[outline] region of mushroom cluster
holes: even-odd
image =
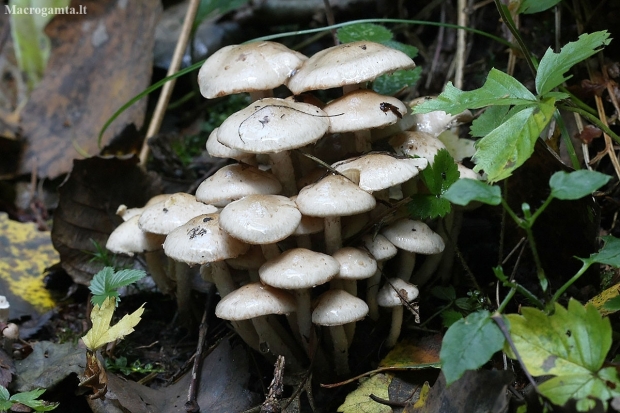
[[[163,244],[163,252],[171,261],[166,272],[170,280],[160,276],[157,282],[164,291],[170,291],[173,279],[180,308],[186,308],[187,293],[179,285],[187,284],[185,266],[199,265],[202,278],[215,283],[221,298],[216,310],[217,317],[229,320],[249,346],[272,357],[285,353],[288,365],[301,368],[311,359],[336,366],[336,374],[348,374],[347,352],[353,338],[356,323],[369,313],[375,321],[379,316],[378,305],[396,307],[399,300],[412,301],[417,295],[417,289],[408,283],[417,254],[436,254],[444,248],[444,242],[426,223],[411,220],[400,210],[393,211],[394,221],[375,234],[368,230],[386,211],[386,205],[404,198],[402,187],[413,180],[434,158],[433,148],[443,147],[436,135],[453,120],[424,133],[431,150],[412,142],[404,128],[417,128],[410,107],[392,96],[383,96],[365,88],[366,84],[383,74],[414,67],[414,62],[404,53],[373,42],[355,42],[328,48],[308,58],[277,43],[262,42],[224,47],[208,58],[199,73],[200,90],[207,99],[243,92],[252,94],[252,103],[223,122],[210,136],[206,146],[211,156],[230,158],[238,162],[226,165],[202,183],[194,196],[176,194],[146,207],[130,222],[145,234],[140,244],[127,253],[148,253],[150,257]],[[400,262],[399,281],[382,282],[383,263],[398,255]],[[342,97],[325,104],[311,94],[313,90],[342,88]],[[373,139],[389,138],[395,153],[372,152]],[[387,344],[392,347],[399,335],[402,307],[393,311],[395,321]],[[181,199],[202,206],[183,216],[179,212]],[[273,97],[274,89],[285,85],[294,95],[284,98]],[[325,326],[325,340],[318,342],[317,326]],[[327,160],[330,165],[308,161],[316,158]],[[361,281],[365,289],[356,288]]]

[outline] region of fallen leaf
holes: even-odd
[[[45,268],[50,266],[58,260],[58,255],[51,244],[50,233],[46,231],[39,231],[35,223],[22,223],[8,219],[7,213],[0,213],[0,275],[0,290],[7,298],[11,306],[11,318],[17,318],[34,313],[43,313],[53,308],[55,304],[48,290],[45,289],[43,282]]]
[[[356,413],[360,412],[367,413],[392,413],[392,408],[386,405],[378,403],[369,397],[372,394],[380,398],[385,399],[389,399],[388,389],[393,376],[392,374],[386,374],[380,373],[366,379],[361,379],[359,387],[355,390],[348,394],[343,404],[338,408],[337,412],[348,413]]]
[[[441,336],[436,335],[422,338],[414,342],[410,340],[400,340],[397,344],[386,356],[379,364],[380,367],[394,367],[411,369],[434,368],[440,368],[439,354],[441,346]]]
[[[603,316],[605,316],[614,313],[619,310],[616,307],[616,306],[608,308],[607,302],[620,296],[620,284],[615,284],[594,297],[590,299],[588,303],[593,305],[599,312]]]
[[[159,178],[154,174],[146,172],[137,165],[138,161],[136,156],[122,158],[112,157],[97,157],[74,161],[74,169],[59,189],[59,204],[55,212],[53,225],[51,233],[54,246],[60,255],[62,266],[76,283],[88,285],[93,275],[106,265],[102,262],[93,261],[94,242],[104,249],[108,236],[123,220],[114,213],[120,204],[125,204],[130,208],[143,206],[151,197],[161,192],[161,184]],[[119,267],[127,265],[130,261],[116,256],[115,264]]]
[[[116,297],[107,297],[101,306],[94,305],[91,314],[92,327],[82,339],[87,348],[93,352],[107,344],[120,339],[134,331],[134,327],[140,322],[144,309],[143,305],[131,314],[124,315],[114,326],[109,326],[116,307]]]
[[[20,173],[30,173],[35,164],[39,176],[53,178],[70,171],[73,158],[81,157],[79,152],[93,155],[99,152],[97,137],[101,128],[117,109],[148,86],[151,80],[153,32],[161,10],[160,2],[149,0],[118,1],[114,0],[84,0],[79,3],[87,9],[86,14],[64,14],[55,16],[45,29],[53,45],[50,58],[42,80],[33,91],[21,114],[21,126],[25,144]],[[125,111],[107,130],[102,141],[103,146],[123,130],[125,126],[132,123],[140,127],[143,121],[146,101],[142,100]]]
[[[71,343],[65,343],[61,344],[44,341],[32,343],[32,353],[26,358],[15,363],[16,370],[16,374],[14,386],[16,391],[20,392],[25,391],[29,391],[38,388],[42,388],[50,390],[57,385],[71,374],[81,374],[84,370],[86,365],[85,350]]]
[[[469,370],[459,379],[446,387],[445,375],[441,374],[431,389],[422,406],[417,403],[413,406],[408,406],[403,413],[432,413],[439,412],[462,413],[484,413],[488,412],[503,413],[508,410],[508,397],[507,388],[514,379],[513,373],[509,371]]]

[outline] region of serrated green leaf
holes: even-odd
[[[543,95],[561,84],[571,77],[564,75],[571,67],[593,55],[602,49],[602,47],[608,44],[611,40],[607,31],[601,31],[588,34],[582,34],[577,41],[568,43],[561,49],[559,53],[554,53],[550,47],[540,61],[535,82],[537,91],[539,95]]]
[[[559,171],[553,174],[549,182],[551,189],[551,195],[558,199],[565,200],[576,200],[588,195],[607,183],[612,177],[595,171],[585,169],[568,173],[563,171]]]
[[[129,285],[144,277],[147,274],[141,270],[121,270],[115,273],[113,268],[109,267],[105,267],[96,274],[91,281],[89,288],[92,294],[91,302],[95,305],[101,306],[103,302],[106,298],[111,297],[118,299],[119,296],[118,291],[119,288]]]
[[[603,248],[596,253],[592,254],[589,258],[577,258],[585,263],[597,263],[609,265],[615,267],[620,267],[620,239],[616,238],[612,236],[608,235],[600,238],[605,242]]]
[[[463,319],[463,315],[459,312],[455,310],[449,309],[447,309],[440,314],[442,321],[442,325],[446,328],[448,328],[458,321]]]
[[[388,40],[381,43],[384,45],[404,53],[408,56],[413,59],[418,56],[418,50],[416,47],[393,40]]]
[[[451,81],[447,84],[443,92],[435,99],[431,99],[424,102],[413,107],[413,113],[426,113],[439,110],[455,115],[460,113],[466,109],[475,109],[493,105],[531,105],[536,103],[536,97],[523,85],[513,77],[494,68],[489,73],[484,85],[478,89],[470,91],[462,91],[454,87]]]
[[[459,179],[441,196],[454,204],[464,206],[471,202],[476,201],[491,205],[499,205],[501,202],[501,190],[499,186],[490,185],[483,182],[471,179]]]
[[[11,397],[11,401],[15,402],[20,403],[33,409],[38,412],[50,411],[55,409],[58,405],[58,403],[48,403],[38,399],[45,391],[45,389],[36,389],[31,391],[25,392],[17,393]]]
[[[533,153],[536,140],[552,118],[555,108],[553,99],[547,99],[534,106],[521,110],[497,128],[476,143],[477,151],[472,159],[476,164],[474,171],[479,172],[483,169],[487,176],[487,180],[491,183],[504,179],[511,175],[513,171],[524,163]]]
[[[337,37],[341,43],[348,43],[356,41],[372,41],[378,43],[383,43],[392,39],[393,35],[391,31],[383,26],[371,23],[360,23],[345,26],[338,29],[337,32]]]
[[[435,155],[432,162],[425,169],[420,172],[420,176],[430,193],[434,195],[441,195],[455,182],[459,179],[460,174],[457,166],[450,154],[446,149],[440,149]]]
[[[490,317],[490,312],[482,310],[471,314],[465,318],[456,322],[449,328],[444,336],[440,353],[440,357],[442,365],[442,370],[445,376],[447,386],[460,378],[466,370],[477,369],[488,361],[498,351],[502,349],[505,340],[503,334]]]
[[[476,119],[472,123],[470,130],[471,137],[484,137],[505,122],[511,117],[528,106],[524,105],[511,107],[507,106],[490,106]]]
[[[442,300],[448,301],[452,301],[456,299],[456,294],[455,290],[453,286],[449,285],[450,286],[435,286],[431,289],[430,293],[435,297]]]
[[[567,309],[556,303],[554,315],[548,315],[537,309],[526,307],[522,308],[522,315],[511,314],[506,316],[510,323],[510,333],[513,343],[520,355],[523,362],[530,373],[535,376],[552,375],[556,377],[540,385],[538,390],[556,404],[563,405],[571,398],[577,400],[590,397],[598,398],[605,403],[612,395],[620,394],[607,386],[607,382],[613,383],[613,387],[617,388],[620,384],[614,369],[606,369],[600,370],[612,343],[612,333],[609,319],[602,317],[592,304],[584,306],[575,300],[570,300]],[[504,351],[512,358],[516,358],[507,344]]]
[[[455,300],[455,305],[459,308],[467,312],[471,312],[475,309],[473,305],[470,302],[469,298],[465,297],[461,297]]]
[[[429,219],[445,216],[451,209],[451,203],[437,195],[419,194],[415,194],[411,196],[411,200],[407,205],[408,212],[411,218],[419,220]]]
[[[380,398],[389,400],[389,396],[388,389],[394,375],[380,373],[369,378],[360,380],[359,387],[347,395],[343,404],[338,407],[337,411],[343,413],[391,413],[393,408],[376,402],[369,397],[371,393]]]
[[[389,96],[393,95],[402,89],[408,87],[415,85],[418,81],[420,79],[422,70],[420,66],[412,69],[399,70],[391,74],[383,74],[372,82],[372,90],[382,95]]]
[[[549,9],[562,1],[560,0],[521,0],[517,13],[520,14],[532,14],[540,12]]]
[[[141,279],[147,275],[143,270],[124,269],[116,272],[111,278],[108,284],[109,288],[117,289],[131,284]]]

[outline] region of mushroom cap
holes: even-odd
[[[255,42],[246,44],[226,46],[213,53],[205,62],[199,71],[198,78],[201,94],[206,98],[210,99],[236,93],[257,91],[273,89],[285,83],[292,74],[300,67],[307,57],[300,53],[289,49],[280,43],[272,42]]]
[[[338,45],[321,51],[310,57],[288,81],[287,87],[296,95],[309,90],[326,89],[370,81],[383,74],[393,72],[400,69],[407,69],[415,67],[414,61],[404,53],[378,43],[363,41],[359,41]]]
[[[167,236],[163,246],[165,254],[169,257],[177,261],[189,264],[204,264],[223,260],[236,257],[244,253],[249,249],[249,245],[232,237],[220,228],[219,223],[219,214],[207,214],[196,217],[174,230]]]
[[[250,244],[271,244],[282,240],[293,234],[301,220],[301,215],[295,203],[286,197],[278,195],[267,195],[258,194],[247,196],[229,204],[220,212],[220,227],[234,237]]]
[[[370,153],[359,157],[343,160],[335,163],[331,166],[339,172],[351,177],[358,177],[359,187],[364,190],[370,192],[382,190],[409,180],[418,175],[419,172],[427,167],[428,161],[424,158],[410,158],[400,159],[386,153]]]
[[[446,149],[445,145],[438,139],[429,133],[417,131],[406,131],[395,135],[389,140],[389,144],[393,147],[398,155],[411,156],[425,157],[432,166],[436,153],[441,149]]]
[[[198,215],[209,214],[217,212],[217,208],[199,201],[192,195],[184,193],[175,193],[165,200],[148,206],[143,211],[138,222],[140,227],[143,231],[166,235],[176,228],[184,224]]]
[[[144,231],[139,227],[138,223],[140,216],[136,215],[122,223],[112,231],[106,243],[106,248],[114,253],[132,256],[136,253],[140,253],[158,250],[162,248],[162,245],[165,239],[165,235],[156,234]]]
[[[300,222],[295,231],[292,235],[296,236],[303,235],[308,235],[318,233],[324,230],[324,219],[317,217],[302,215]],[[295,202],[297,198],[297,195],[293,195],[295,196],[290,197],[291,201]]]
[[[244,320],[270,314],[287,314],[295,311],[296,305],[294,298],[287,292],[270,286],[257,283],[250,283],[232,292],[224,297],[217,305],[215,311],[216,316],[221,319],[230,320]]]
[[[342,325],[363,319],[368,313],[368,305],[362,300],[354,296],[343,290],[335,289],[327,291],[318,297],[316,305],[312,315],[312,322],[317,325],[332,326]]]
[[[459,179],[465,179],[482,180],[482,177],[478,173],[460,163],[457,163],[457,168],[460,174]]]
[[[390,278],[386,284],[381,288],[377,294],[377,305],[384,307],[394,307],[403,305],[403,304],[397,290],[407,302],[411,302],[418,297],[419,291],[417,287],[399,278]]]
[[[340,175],[328,175],[315,184],[304,187],[299,193],[296,200],[297,205],[302,214],[312,216],[324,217],[353,215],[371,210],[376,206],[376,201],[374,197],[360,188],[348,179]]]
[[[366,248],[374,258],[378,261],[385,261],[389,259],[394,257],[397,253],[397,249],[387,238],[380,234],[376,234],[374,237],[370,234],[365,234],[361,239],[363,243]]]
[[[385,227],[381,232],[390,242],[400,249],[421,254],[432,255],[443,251],[445,245],[443,239],[436,233],[430,229],[430,227],[423,222],[406,218],[402,218]]]
[[[210,156],[220,158],[229,158],[234,159],[240,161],[246,161],[254,157],[254,155],[250,153],[244,152],[240,150],[230,148],[220,143],[217,139],[217,135],[219,128],[215,128],[210,134],[207,140],[206,145],[206,149]]]
[[[371,90],[365,89],[358,89],[350,92],[341,97],[330,102],[323,108],[324,112],[330,116],[330,122],[329,133],[341,133],[382,127],[396,123],[401,117],[407,113],[407,106],[398,99],[390,96],[383,96]]]
[[[275,287],[285,289],[299,289],[310,288],[328,282],[338,274],[340,265],[335,259],[328,255],[302,248],[296,248],[284,252],[276,258],[269,260],[262,265],[259,270],[259,275],[262,282]]]
[[[258,270],[262,264],[264,264],[266,260],[264,256],[263,252],[260,246],[256,245],[251,245],[249,249],[243,254],[233,258],[227,259],[226,261],[229,266],[234,269],[241,270]]]
[[[227,118],[219,128],[217,137],[220,143],[228,147],[251,153],[275,153],[301,147],[317,141],[327,132],[329,125],[329,118],[322,110],[311,104],[276,98],[263,98],[252,103],[247,107],[237,112]]]
[[[473,118],[472,113],[468,109],[454,116],[443,111],[433,111],[428,113],[420,114],[416,113],[412,115],[415,124],[414,129],[417,131],[429,133],[435,137],[445,130],[458,124],[470,122]],[[408,105],[413,108],[419,104],[429,100],[436,99],[436,97],[425,96],[414,99]]]
[[[368,253],[359,249],[352,247],[345,247],[338,250],[331,256],[340,263],[340,269],[337,279],[354,280],[366,279],[374,275],[377,269],[377,263],[375,259],[371,257]]]
[[[213,175],[202,182],[196,190],[196,197],[199,201],[219,206],[224,206],[233,201],[252,194],[276,194],[280,193],[282,189],[282,185],[274,175],[268,172],[263,171],[253,166],[242,164],[231,164],[221,168]]]

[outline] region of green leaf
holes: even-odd
[[[490,133],[517,113],[522,110],[527,108],[529,106],[522,105],[520,106],[515,106],[511,107],[507,106],[490,106],[476,119],[472,123],[470,130],[471,137],[483,137]]]
[[[147,274],[141,270],[121,270],[115,273],[113,268],[109,267],[105,267],[96,274],[91,281],[91,284],[89,288],[93,296],[91,300],[93,304],[101,306],[107,297],[111,297],[118,298],[118,288],[129,285],[144,277]]]
[[[610,312],[615,312],[620,311],[620,296],[616,296],[616,297],[610,299],[603,304],[603,309],[604,309]]]
[[[510,314],[505,317],[510,323],[510,334],[515,347],[529,372],[535,376],[552,375],[556,377],[541,384],[538,390],[555,404],[563,405],[570,399],[578,400],[589,398],[599,398],[605,406],[608,399],[620,394],[616,389],[620,384],[617,375],[613,368],[600,370],[612,343],[612,332],[609,319],[602,317],[592,304],[583,306],[575,300],[569,300],[568,310],[556,303],[554,314],[550,316],[539,310],[527,307],[522,308],[522,315]],[[516,358],[507,343],[504,350],[512,358]]]
[[[411,196],[411,200],[407,205],[407,210],[411,218],[419,220],[429,219],[445,216],[451,209],[450,202],[437,195],[419,194],[415,194]]]
[[[448,309],[440,313],[440,315],[442,320],[442,325],[446,328],[448,328],[458,321],[463,319],[463,315],[459,312],[455,310],[449,309]]]
[[[520,14],[532,14],[540,12],[549,9],[562,1],[560,0],[521,0],[517,13]]]
[[[450,154],[446,149],[441,149],[435,154],[432,165],[431,163],[423,170],[420,173],[421,178],[431,194],[436,195],[441,195],[455,182],[459,179],[460,174],[457,166]]]
[[[517,113],[476,143],[477,152],[472,159],[477,165],[474,169],[478,173],[481,169],[486,172],[488,181],[492,183],[506,178],[529,158],[533,152],[536,140],[552,118],[555,108],[553,99],[546,99],[535,106],[524,109]]]
[[[466,370],[477,369],[488,361],[498,351],[502,349],[504,342],[504,335],[490,317],[490,312],[483,310],[471,314],[467,317],[452,324],[444,336],[440,353],[440,357],[442,365],[442,370],[445,376],[447,386],[460,378]]]
[[[513,77],[494,68],[489,73],[484,85],[480,88],[472,91],[462,91],[454,87],[452,83],[448,82],[443,92],[435,99],[431,99],[424,102],[413,107],[413,113],[427,113],[439,110],[455,115],[460,113],[466,109],[475,109],[493,105],[531,105],[536,103],[536,97],[523,85]]]
[[[392,413],[392,407],[376,402],[369,397],[372,394],[383,399],[389,399],[388,389],[393,377],[391,374],[377,374],[367,379],[361,379],[359,387],[347,395],[343,404],[338,407],[337,411],[343,413]]]
[[[611,40],[607,31],[601,31],[588,34],[583,34],[574,42],[570,42],[560,49],[560,53],[554,53],[550,47],[540,61],[535,82],[537,91],[539,95],[543,95],[566,81],[571,76],[565,77],[564,75],[571,67],[593,55],[602,49],[603,46],[608,45]]]
[[[450,285],[445,287],[443,286],[436,286],[431,289],[430,293],[435,297],[442,300],[449,301],[454,301],[456,298],[456,294],[455,290],[453,286]]]
[[[212,15],[212,13],[216,12],[222,15],[239,8],[249,1],[247,0],[201,0],[199,5],[194,23],[194,29],[204,20]]]
[[[584,170],[568,173],[563,171],[559,171],[553,174],[549,182],[551,189],[551,195],[557,199],[566,200],[576,200],[588,195],[607,183],[612,177],[595,171]]]
[[[7,389],[3,386],[0,385],[0,411],[5,411],[11,408],[11,407],[13,403],[10,399],[10,394]]]
[[[29,407],[33,409],[38,412],[50,411],[55,409],[58,405],[58,403],[48,403],[38,399],[45,391],[45,389],[36,389],[31,391],[25,392],[17,393],[10,398],[14,402],[20,403]]]
[[[501,190],[499,186],[489,185],[483,182],[471,179],[459,179],[441,196],[454,204],[464,206],[473,201],[476,201],[491,205],[499,205],[501,202]]]
[[[416,47],[393,40],[388,40],[381,43],[384,45],[404,53],[413,59],[418,56],[418,50]]]
[[[417,67],[413,69],[399,70],[391,74],[385,74],[380,76],[372,82],[372,90],[382,95],[389,96],[393,95],[402,89],[408,87],[415,85],[418,81],[420,79],[422,70],[421,67]]]
[[[593,254],[588,258],[577,258],[587,264],[597,263],[609,265],[617,268],[620,267],[620,239],[619,239],[609,235],[601,237],[605,243],[602,249],[598,252]]]
[[[394,37],[391,31],[383,26],[371,23],[361,23],[359,24],[354,24],[342,27],[337,30],[337,36],[341,43],[348,43],[356,41],[372,41],[378,43],[383,43],[389,41]]]

